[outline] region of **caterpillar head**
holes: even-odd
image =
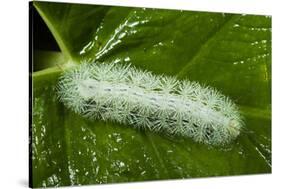
[[[229,121],[228,131],[229,133],[232,138],[236,138],[240,133],[241,126],[241,122],[240,122],[236,120],[233,119]]]

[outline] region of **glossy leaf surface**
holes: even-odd
[[[267,173],[271,172],[271,17],[265,16],[230,14],[152,9],[69,4],[33,2],[36,8],[48,26],[55,38],[62,52],[37,54],[39,58],[33,63],[42,69],[33,73],[33,82],[34,86],[32,136],[33,183],[34,187],[49,186],[76,185],[166,179]],[[213,147],[196,143],[190,139],[178,138],[148,131],[138,130],[126,125],[87,120],[67,109],[57,100],[55,88],[59,76],[69,65],[73,66],[85,60],[98,62],[111,61],[122,64],[131,64],[141,69],[149,70],[157,74],[163,74],[176,76],[180,79],[187,78],[216,88],[229,97],[238,104],[245,119],[245,128],[239,137],[228,146],[220,147]]]

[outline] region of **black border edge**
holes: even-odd
[[[32,101],[33,97],[32,84],[33,83],[32,81],[33,61],[33,17],[34,9],[33,2],[31,1],[28,2],[29,12],[29,28],[28,34],[29,40],[28,38],[29,44],[28,46],[29,50],[28,60],[29,64],[29,79],[28,83],[29,91],[28,97],[29,95],[29,124],[28,122],[29,128],[29,152],[29,163],[28,186],[31,188],[33,188],[33,181],[32,162]]]

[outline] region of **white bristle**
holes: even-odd
[[[227,97],[210,87],[203,87],[198,83],[185,80],[181,81],[173,77],[155,75],[150,72],[140,70],[132,66],[110,63],[91,64],[83,63],[78,67],[64,73],[61,77],[58,86],[58,94],[59,98],[64,104],[75,112],[85,117],[92,119],[101,119],[105,121],[110,121],[117,122],[121,124],[128,124],[137,128],[142,128],[157,132],[159,131],[191,138],[195,141],[215,145],[225,144],[237,137],[243,124],[240,114],[235,104]]]

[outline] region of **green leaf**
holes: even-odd
[[[62,52],[39,54],[34,64],[40,70],[33,73],[33,84],[32,159],[33,187],[50,186],[77,185],[149,180],[250,174],[271,172],[271,17],[265,16],[214,13],[102,6],[40,2],[33,3],[53,34]],[[60,74],[68,67],[79,63],[84,60],[93,61],[112,61],[124,64],[131,64],[141,69],[149,70],[157,74],[175,75],[180,79],[187,78],[216,88],[232,99],[238,104],[245,119],[245,127],[238,139],[226,147],[213,147],[196,143],[189,139],[171,137],[164,134],[155,133],[133,129],[129,126],[97,121],[89,121],[67,109],[57,100],[55,88]]]

